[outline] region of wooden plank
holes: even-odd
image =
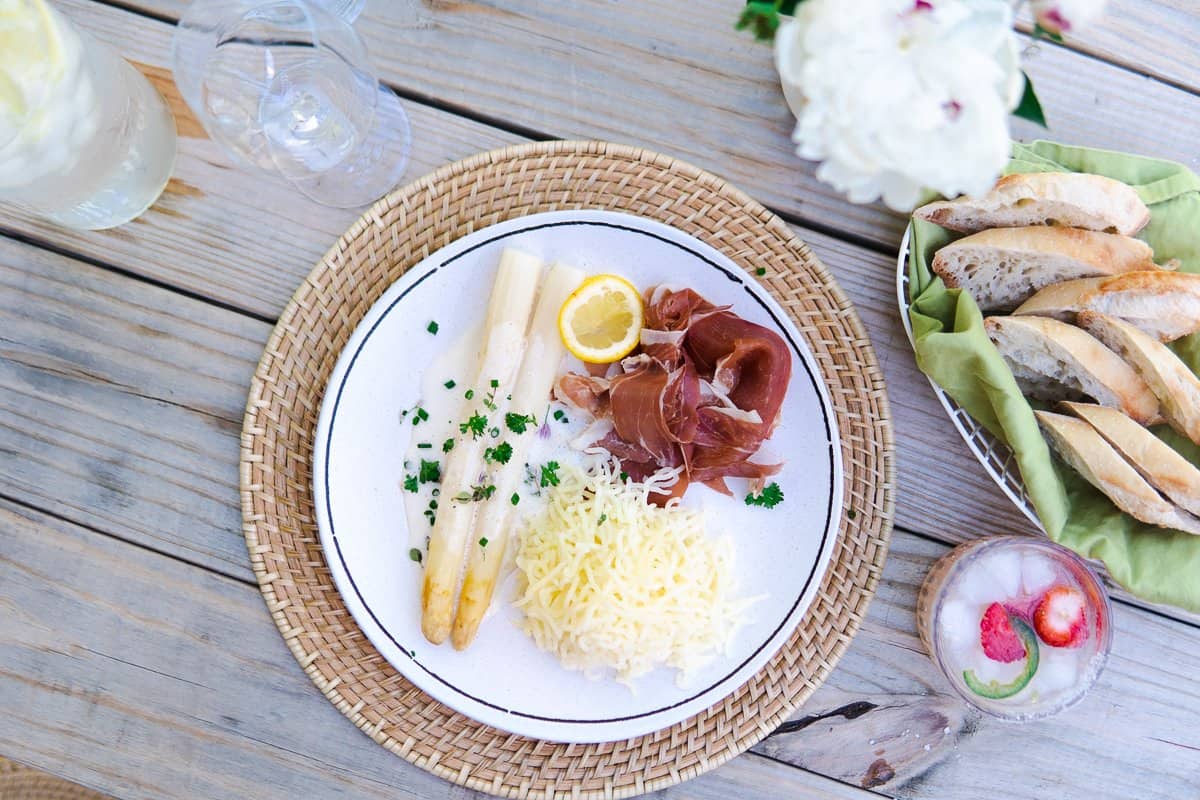
[[[284,646],[255,588],[33,512],[0,502],[0,685],[6,704],[0,719],[0,752],[128,800],[206,797],[476,797],[406,765],[358,732],[313,687]],[[1200,631],[1141,611],[1117,608],[1113,659],[1093,693],[1075,708],[1051,720],[1020,727],[966,716],[923,652],[914,632],[913,607],[918,583],[943,547],[900,533],[861,632],[836,670],[797,718],[822,717],[762,743],[756,756],[740,757],[705,777],[659,795],[667,799],[864,797],[851,787],[779,764],[845,765],[840,775],[853,785],[868,784],[885,793],[917,798],[1072,796],[1162,798],[1188,796],[1200,778],[1200,762],[1188,755],[1200,742],[1193,722],[1200,705],[1200,688],[1189,676],[1200,655]],[[859,714],[845,711],[852,704],[877,706]],[[853,719],[823,716],[836,707]]]
[[[486,795],[461,789],[404,762],[363,735],[318,692],[291,656],[270,619],[256,588],[0,501],[0,684],[5,703],[0,719],[0,751],[16,759],[127,800],[254,798],[480,798]],[[782,793],[789,798],[863,800],[872,794],[762,757],[746,756],[686,785],[654,795],[665,800],[771,799]]]
[[[724,0],[689,2],[686,15],[667,0],[622,5],[617,13],[603,0],[564,4],[530,4],[515,0],[463,3],[373,3],[358,24],[384,77],[409,91],[494,119],[562,138],[601,138],[660,149],[727,177],[765,203],[804,223],[829,227],[884,246],[895,246],[903,226],[901,218],[879,205],[854,206],[815,179],[814,166],[793,157],[792,120],[782,100],[769,49],[732,28],[737,8]],[[1012,129],[1019,138],[1044,136],[1073,143],[1143,153],[1197,164],[1192,132],[1186,126],[1147,123],[1151,120],[1200,119],[1200,97],[1066,48],[1046,46],[1024,64],[1038,86],[1052,126],[1050,133],[1018,120]],[[178,1],[139,0],[139,5],[168,16],[178,12]],[[1182,35],[1165,28],[1155,34],[1173,41]]]
[[[36,302],[0,300],[9,340],[22,337],[23,359],[3,366],[15,376],[5,400],[17,420],[0,437],[0,445],[19,453],[42,447],[41,461],[24,458],[0,467],[0,472],[32,500],[83,524],[180,549],[180,555],[232,575],[249,578],[237,523],[236,440],[246,385],[268,331],[263,325],[47,254],[33,256],[11,245],[0,251]],[[312,209],[284,187],[214,165],[198,156],[194,163],[208,167],[179,182],[187,187],[159,203],[170,212],[150,214],[140,223],[105,234],[76,234],[32,226],[25,233],[48,236],[54,244],[270,318],[277,314],[351,212]],[[884,371],[893,408],[900,462],[897,524],[946,541],[960,541],[988,533],[1029,531],[1032,527],[1008,502],[970,455],[942,414],[925,379],[917,371],[892,298],[892,258],[814,231],[797,228],[849,293],[866,323]],[[114,320],[131,319],[143,309],[172,308],[174,320],[210,320],[214,329],[237,331],[245,340],[236,347],[237,366],[226,364],[219,399],[212,383],[200,379],[210,367],[203,331],[150,320],[148,327],[167,325],[176,372],[159,370],[154,348],[164,337],[147,338],[125,325],[88,325],[63,310],[63,279],[92,287],[81,301],[92,303],[93,313]],[[141,56],[166,45],[169,26],[102,5],[69,6],[100,34],[119,38]],[[119,422],[109,425],[54,405],[38,411],[44,384],[85,407],[94,405]],[[203,462],[177,449],[173,435],[214,428],[207,452],[221,456]],[[182,398],[183,406],[156,405],[153,416],[125,413],[131,390],[140,393],[139,407],[157,402],[146,398]],[[122,371],[129,352],[146,357],[146,365],[133,375]],[[121,451],[131,426],[143,427],[135,454]],[[261,243],[264,231],[287,242],[266,249]],[[221,227],[231,208],[241,215],[235,227]],[[184,148],[211,146],[207,141],[184,138]],[[61,310],[50,322],[38,303]],[[93,350],[111,347],[111,356],[98,360]],[[61,429],[38,420],[63,420]],[[169,477],[158,468],[170,464]]]
[[[181,135],[176,170],[161,199],[143,216],[131,224],[107,231],[89,232],[69,231],[43,222],[15,208],[0,204],[0,228],[82,254],[262,316],[275,316],[295,289],[298,282],[361,211],[326,208],[305,199],[281,180],[232,165],[228,158],[208,139],[175,88],[169,72],[171,25],[85,0],[55,3],[92,34],[116,45],[125,57],[140,63],[169,102]],[[414,146],[405,180],[412,180],[448,162],[519,141],[518,137],[420,104],[405,103],[411,118]]]
[[[267,324],[25,245],[0,239],[0,453],[0,493],[222,572],[249,579],[236,487],[241,419],[248,383],[269,331]]]
[[[1093,24],[1066,37],[1065,46],[1189,90],[1194,93],[1200,92],[1200,61],[1195,57],[1200,48],[1200,23],[1193,0],[1110,0],[1103,16]],[[1027,32],[1032,31],[1032,15],[1025,8],[1020,15],[1021,28]]]

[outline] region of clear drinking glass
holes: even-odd
[[[997,535],[957,546],[933,565],[920,590],[917,605],[918,629],[929,654],[953,687],[970,705],[1005,721],[1028,721],[1056,714],[1082,699],[1097,679],[1107,660],[1112,634],[1110,601],[1094,571],[1075,553],[1042,537]],[[983,645],[984,628],[995,629],[983,619],[998,602],[1014,632],[1023,631],[1037,656],[1004,663],[988,656]],[[1047,641],[1043,633],[1061,633],[1069,627],[1072,637]],[[1057,604],[1048,602],[1047,597],[1057,597]]]
[[[11,0],[0,5],[0,200],[13,202],[64,226],[83,229],[102,229],[122,224],[141,214],[156,200],[169,179],[176,153],[175,122],[162,98],[144,76],[110,49],[90,37],[42,0]]]
[[[174,43],[175,83],[214,141],[245,165],[283,176],[308,197],[329,206],[350,207],[365,205],[396,186],[407,165],[411,134],[407,117],[395,94],[377,80],[362,41],[345,17],[356,15],[362,4],[328,0],[195,0],[180,19]]]

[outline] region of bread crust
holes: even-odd
[[[1149,222],[1150,212],[1132,187],[1104,176],[1084,173],[1049,172],[1017,174],[1002,177],[988,193],[979,197],[932,202],[917,209],[913,215],[952,230],[969,233],[990,228],[1055,224],[1097,231],[1108,231],[1133,236]]]
[[[1067,322],[1074,321],[1079,312],[1085,310],[1097,311],[1124,320],[1162,342],[1172,341],[1200,330],[1200,275],[1162,270],[1129,272],[1106,278],[1088,278],[1062,282],[1044,287],[1012,313],[1017,316],[1032,315],[1047,316]]]
[[[984,230],[945,245],[935,253],[930,266],[948,287],[967,289],[983,310],[1005,310],[1017,307],[1046,286],[1071,279],[1109,276],[1133,271],[1158,269],[1153,260],[1153,251],[1145,242],[1125,236],[1065,228],[1025,227]]]
[[[1101,405],[1117,408],[1142,424],[1151,424],[1159,419],[1159,402],[1145,380],[1118,355],[1089,333],[1077,327],[1045,317],[989,317],[984,320],[985,329],[1026,393],[1044,400],[1053,401],[1089,396]],[[1028,381],[1030,369],[1053,381],[1054,391],[1031,392]]]
[[[1135,368],[1157,397],[1164,417],[1172,428],[1200,445],[1200,379],[1168,347],[1127,322],[1099,312],[1085,310],[1078,314],[1079,324],[1111,348]]]
[[[1049,443],[1062,460],[1113,501],[1120,510],[1146,523],[1200,535],[1200,519],[1184,511],[1165,499],[1089,424],[1079,419],[1046,411],[1035,411],[1035,415]]]
[[[1200,514],[1200,471],[1184,457],[1144,427],[1117,410],[1093,404],[1065,402],[1061,406],[1089,424],[1148,482],[1172,501],[1193,514]]]

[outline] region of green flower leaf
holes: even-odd
[[[1016,117],[1030,121],[1044,128],[1049,129],[1043,109],[1034,89],[1033,84],[1028,75],[1022,72],[1025,78],[1025,88],[1020,103],[1013,113]]]

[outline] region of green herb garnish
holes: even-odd
[[[451,438],[444,441],[442,445],[442,452],[447,453],[454,448],[454,440]]]
[[[514,492],[510,497],[510,501],[513,506],[519,505],[520,498],[518,493]]]
[[[432,448],[432,443],[422,442],[417,444],[417,449],[428,449]]]
[[[439,328],[437,321],[430,321],[427,327],[427,331],[431,334],[437,335]]]
[[[554,461],[550,461],[541,467],[539,484],[542,488],[549,486],[559,486],[560,479],[557,473],[559,466],[558,462]]]
[[[481,537],[479,540],[479,544],[481,548],[486,548],[489,540],[485,537]]]
[[[523,415],[510,412],[505,415],[505,423],[509,430],[518,434],[524,434],[528,426],[536,424],[536,418],[532,415]]]
[[[758,494],[748,494],[745,498],[745,504],[753,506],[758,506],[766,508],[773,508],[783,501],[784,497],[783,493],[778,484],[773,482],[767,486]]]
[[[444,387],[449,390],[455,388],[456,382],[452,379],[444,382]]]
[[[441,478],[439,461],[429,461],[422,459],[420,463],[419,472],[419,481],[422,483],[439,483]]]
[[[756,269],[756,275],[762,277],[760,276],[765,276],[767,272],[766,268],[760,267]]]
[[[465,399],[469,400],[473,399],[474,395],[474,389],[468,389],[464,394]]]
[[[470,432],[472,437],[476,439],[483,435],[487,428],[487,418],[475,412],[466,422],[460,424],[460,432],[464,434]]]
[[[418,490],[418,477],[415,475],[409,475],[404,478],[403,487],[405,491],[416,493]]]
[[[496,487],[491,484],[484,485],[479,484],[471,486],[470,491],[459,492],[453,499],[459,502],[476,502],[489,499],[496,492]]]
[[[599,519],[597,524],[600,525],[607,521],[607,515],[602,513]]]
[[[560,409],[556,409],[553,413],[553,418],[558,421],[566,421],[566,416],[564,412]]]
[[[484,457],[487,462],[495,462],[501,464],[507,464],[511,458],[512,452],[512,445],[506,442],[503,442],[495,447],[485,448]]]
[[[420,550],[416,548],[410,548],[409,555],[410,559],[418,564],[422,562],[422,554]]]

